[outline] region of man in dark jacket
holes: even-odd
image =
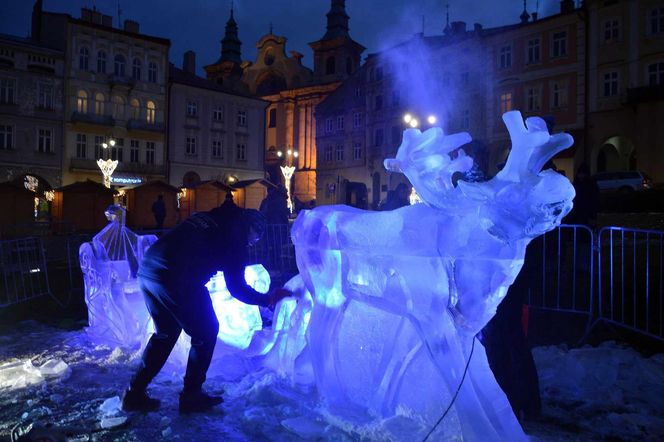
[[[164,222],[166,215],[166,207],[163,199],[163,195],[160,194],[153,204],[151,209],[155,218],[156,226],[157,230],[162,230]]]
[[[155,330],[144,351],[139,369],[131,379],[129,388],[124,393],[122,406],[125,411],[153,411],[159,408],[160,401],[149,397],[146,392],[147,386],[163,367],[182,330],[191,337],[191,344],[184,382],[184,388],[179,397],[179,408],[181,413],[204,411],[222,402],[222,396],[210,396],[202,390],[216,342],[219,326],[208,291],[204,285],[219,270],[223,271],[227,287],[232,296],[247,304],[273,307],[279,300],[292,294],[286,290],[278,288],[265,295],[254,290],[245,283],[244,270],[247,263],[247,246],[257,242],[265,227],[264,217],[256,210],[241,209],[231,201],[227,201],[221,206],[208,212],[197,213],[166,234],[150,247],[139,268],[138,277]]]

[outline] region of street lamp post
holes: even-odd
[[[118,164],[117,160],[99,158],[97,160],[97,164],[101,171],[103,175],[103,182],[106,187],[109,188],[111,187],[111,181],[112,175]],[[106,142],[102,143],[102,148],[107,150],[109,146],[113,147],[116,144],[114,139],[111,138],[106,144]]]
[[[299,155],[298,151],[288,147],[285,153],[285,155],[287,162],[285,166],[279,166],[285,179],[287,194],[287,202],[290,213],[292,214],[294,205],[292,200],[291,189],[291,184],[293,175],[296,168],[293,164],[293,158],[297,158]],[[284,152],[280,150],[277,152],[277,156],[281,158],[284,157]]]

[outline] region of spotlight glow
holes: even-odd
[[[293,155],[296,159],[299,155],[299,152],[298,151],[294,151],[293,154]]]
[[[427,122],[431,125],[435,124],[437,120],[437,119],[435,115],[429,115],[427,119]]]
[[[110,146],[115,146],[116,142],[114,139],[111,139],[109,142]]]
[[[405,123],[408,124],[410,123],[413,118],[411,114],[407,113],[406,113],[403,118]]]
[[[417,119],[414,118],[410,119],[410,120],[408,124],[413,128],[414,128],[418,127],[419,123]]]
[[[282,157],[283,156],[283,152],[281,151],[277,151],[277,155],[278,157]]]

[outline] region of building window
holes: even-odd
[[[155,146],[155,142],[146,142],[146,164],[150,165],[154,165],[155,163],[155,153],[156,151]]]
[[[79,50],[79,70],[85,71],[89,70],[89,51],[87,47],[81,47]]]
[[[461,114],[460,123],[460,129],[467,130],[469,129],[470,125],[470,113],[468,109],[464,109]]]
[[[605,42],[614,41],[619,40],[620,36],[620,24],[618,19],[609,19],[604,22],[603,38]]]
[[[527,102],[526,105],[527,111],[536,111],[540,109],[540,99],[539,88],[534,87],[526,89],[526,98]]]
[[[527,45],[527,64],[531,64],[540,62],[540,41],[539,37],[534,39],[528,40]]]
[[[131,112],[131,118],[137,120],[140,118],[140,103],[138,99],[134,98],[130,100]]]
[[[49,129],[38,129],[38,152],[43,153],[52,153],[52,131]]]
[[[241,110],[237,112],[237,126],[240,127],[247,127],[247,115],[246,111]]]
[[[104,149],[103,148],[102,144],[104,143],[104,137],[102,136],[95,136],[94,139],[94,150],[95,158],[98,159],[102,159],[104,155],[103,154]]]
[[[325,148],[324,154],[324,158],[325,162],[331,162],[333,157],[333,146],[331,145],[327,145]]]
[[[567,34],[565,31],[553,33],[552,50],[552,57],[561,57],[567,55]]]
[[[603,93],[604,97],[608,97],[618,95],[618,71],[612,71],[604,74],[603,81]]]
[[[565,107],[567,104],[567,86],[563,83],[555,82],[552,86],[552,108],[556,108]]]
[[[512,65],[512,50],[511,46],[505,46],[500,48],[500,68],[504,69],[506,68],[510,68]]]
[[[362,154],[362,143],[358,141],[357,140],[354,144],[353,149],[353,159],[356,160],[361,160],[363,155]]]
[[[11,79],[0,79],[0,103],[9,104],[13,104],[15,99],[15,80]]]
[[[393,90],[392,93],[392,105],[396,107],[399,106],[400,106],[400,91],[398,90]]]
[[[277,125],[277,109],[275,108],[273,108],[269,110],[269,127],[276,127]]]
[[[98,93],[96,94],[95,95],[95,114],[100,116],[105,114],[104,113],[104,104],[105,98],[103,94],[102,93]]]
[[[343,161],[344,159],[344,145],[342,144],[338,144],[336,147],[336,161]]]
[[[362,125],[363,120],[362,115],[362,113],[357,112],[359,113],[354,113],[353,119],[354,127],[356,128],[360,128]]]
[[[139,154],[140,144],[139,140],[132,139],[131,141],[130,139],[130,162],[133,163],[138,163],[139,161]]]
[[[79,90],[77,94],[77,112],[85,114],[86,112],[87,114],[88,97],[87,92],[83,90]]]
[[[402,132],[400,127],[398,126],[392,126],[391,130],[391,134],[392,144],[395,146],[399,146],[401,142],[401,138]]]
[[[337,130],[339,131],[343,131],[344,129],[344,116],[337,116]]]
[[[156,120],[156,106],[154,102],[153,101],[149,101],[147,102],[146,111],[146,120],[148,124],[155,124]]]
[[[193,101],[187,101],[186,110],[186,115],[187,117],[196,118],[198,115],[198,109],[197,102]]]
[[[383,100],[382,95],[379,95],[375,96],[374,110],[379,110],[381,109],[383,104]]]
[[[117,76],[125,76],[125,67],[126,63],[125,59],[123,55],[118,54],[114,58],[114,74]]]
[[[86,134],[83,134],[80,133],[76,134],[76,158],[85,159],[87,155],[86,156],[87,146],[87,138]]]
[[[132,78],[135,80],[140,80],[141,78],[141,69],[142,65],[140,59],[136,58],[133,59],[132,68]]]
[[[664,8],[656,8],[651,11],[650,16],[650,34],[659,34],[664,33]]]
[[[124,139],[125,138],[119,138],[115,139],[115,144],[116,145],[111,148],[111,159],[114,160],[121,162],[123,161]]]
[[[660,62],[658,63],[650,64],[648,67],[648,84],[651,86],[664,85],[664,62]]]
[[[214,122],[223,122],[224,118],[224,108],[222,105],[218,105],[213,108],[213,110],[212,117]]]
[[[380,129],[376,129],[374,133],[374,146],[379,147],[377,146],[382,146],[383,142],[383,130],[381,127]]]
[[[53,89],[51,85],[39,84],[38,95],[38,106],[43,109],[53,109]]]
[[[13,149],[13,126],[9,125],[0,125],[0,149]]]
[[[185,151],[186,155],[196,155],[196,148],[197,140],[195,136],[189,136],[187,137],[186,138],[186,147]]]
[[[333,130],[333,122],[332,118],[327,118],[326,121],[326,133],[331,133]]]
[[[157,65],[155,62],[151,61],[148,65],[148,81],[154,83],[158,82],[157,81]]]
[[[236,147],[236,159],[242,161],[246,160],[246,145],[243,143],[238,143]]]
[[[510,92],[505,92],[507,93],[502,93],[500,96],[500,108],[501,114],[503,114],[513,109],[512,93]]]
[[[362,89],[360,87],[356,87],[355,90],[355,97],[357,98],[361,97],[362,93]]]
[[[217,139],[212,141],[212,157],[218,159],[224,159],[223,148],[223,144],[221,139]]]
[[[125,103],[123,97],[119,95],[113,95],[112,101],[113,109],[112,107],[113,117],[116,119],[123,120],[125,111]]]
[[[102,73],[106,73],[106,69],[107,57],[106,51],[100,50],[97,55],[97,72]]]
[[[334,74],[336,69],[335,64],[335,58],[332,56],[327,59],[326,64],[326,75],[329,75]]]

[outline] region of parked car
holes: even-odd
[[[612,171],[598,173],[594,176],[601,191],[616,191],[626,193],[639,190],[648,189],[652,187],[652,181],[645,173],[638,171]]]

